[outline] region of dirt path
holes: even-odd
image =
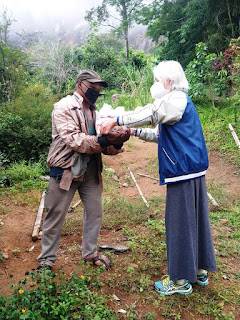
[[[36,267],[37,263],[36,259],[40,252],[40,241],[32,243],[31,238],[32,229],[38,208],[31,210],[26,206],[21,206],[13,203],[9,203],[9,199],[5,196],[2,200],[2,205],[6,208],[6,212],[1,216],[3,224],[0,228],[0,250],[3,251],[7,259],[0,265],[0,293],[5,295],[9,294],[9,286],[23,279],[26,271]],[[110,157],[104,156],[105,165],[114,169],[121,185],[118,192],[131,200],[139,196],[136,187],[129,182],[129,173],[127,167],[129,166],[134,173],[139,185],[143,192],[144,196],[148,199],[154,195],[164,197],[165,193],[165,187],[159,187],[158,182],[147,178],[136,176],[137,172],[149,174],[145,169],[153,166],[156,161],[157,149],[157,145],[152,143],[146,143],[133,137],[131,144],[126,147],[126,152],[118,155]],[[210,154],[210,166],[207,175],[207,181],[220,183],[225,189],[225,190],[239,199],[240,197],[240,177],[234,174],[235,171],[239,170],[225,160],[220,158],[218,154]],[[65,253],[60,250],[58,262],[55,267],[56,271],[63,261],[68,261],[69,270],[73,270],[75,266],[75,261],[72,261],[71,257],[66,257]],[[68,237],[62,237],[61,242],[61,247],[68,244]],[[150,174],[157,177],[156,171]],[[33,251],[29,252],[29,249],[34,246]],[[12,252],[18,248],[20,252]],[[39,193],[39,201],[41,195]]]

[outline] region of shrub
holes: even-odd
[[[0,148],[10,161],[29,160],[39,160],[40,156],[47,153],[51,140],[51,115],[54,97],[50,96],[49,90],[40,84],[35,84],[24,89],[19,97],[12,103],[1,106],[0,113],[1,120],[0,127]]]
[[[43,174],[43,169],[41,163],[33,163],[29,161],[27,164],[24,160],[17,163],[12,163],[5,171],[6,175],[9,180],[11,185],[19,182],[33,180],[39,177],[39,176]]]
[[[81,47],[83,59],[81,63],[81,68],[84,69],[88,68],[94,70],[99,73],[104,80],[108,82],[110,89],[116,87],[122,88],[120,87],[125,78],[124,69],[122,69],[122,64],[120,60],[117,56],[113,48],[112,48],[105,42],[103,38],[98,37],[92,34],[90,34],[86,43]]]
[[[138,68],[139,70],[147,65],[148,59],[146,53],[142,50],[138,50],[134,51],[131,47],[129,50],[129,63],[133,66]]]

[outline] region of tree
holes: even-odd
[[[226,48],[230,40],[240,34],[240,0],[176,0],[154,0],[152,4],[144,7],[141,11],[138,18],[138,23],[142,23],[148,25],[147,33],[156,43],[160,36],[164,35],[167,41],[160,43],[161,51],[160,59],[172,59],[179,60],[185,66],[193,59],[194,55],[195,45],[200,42],[206,42],[209,52],[213,52],[218,53]]]
[[[123,61],[120,60],[119,52],[122,53],[123,46],[117,41],[107,36],[107,35],[103,36],[101,35],[97,36],[92,33],[88,37],[86,43],[80,47],[81,54],[83,58],[81,62],[81,68],[84,69],[88,68],[94,70],[100,74],[102,78],[108,82],[110,88],[114,88],[118,87],[120,88],[124,79],[125,75],[122,70],[123,65]]]
[[[28,78],[28,74],[23,70],[23,66],[26,56],[23,52],[14,47],[14,46],[9,40],[9,36],[10,28],[12,24],[15,20],[8,16],[7,10],[4,10],[0,17],[0,104],[11,100],[16,97],[23,87]]]
[[[102,4],[95,8],[93,8],[89,11],[87,11],[87,15],[84,17],[87,21],[96,23],[100,25],[109,27],[113,28],[116,33],[124,37],[126,50],[126,59],[129,60],[129,46],[128,37],[129,29],[132,25],[136,18],[137,11],[142,7],[143,0],[103,0]],[[114,8],[119,15],[119,17],[114,17],[111,10],[111,7]],[[109,20],[113,18],[119,22],[118,26],[115,25]]]
[[[11,27],[12,23],[16,21],[15,19],[9,17],[8,14],[7,9],[4,9],[2,13],[1,13],[0,30],[0,38],[6,45],[9,39],[8,40],[8,36],[10,31],[10,25]]]
[[[27,52],[30,63],[31,68],[38,74],[40,79],[51,85],[52,89],[60,94],[64,87],[67,91],[70,88],[66,88],[67,81],[72,79],[78,71],[79,59],[80,59],[77,53],[78,48],[71,45],[67,45],[62,41],[55,38],[50,37],[45,39],[41,38],[40,37],[39,41],[28,48]]]

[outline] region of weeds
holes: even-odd
[[[43,271],[38,275],[31,273],[28,278],[21,281],[13,287],[14,290],[11,296],[6,298],[0,297],[0,320],[14,319],[12,320],[25,319],[33,320],[42,319],[55,320],[80,319],[87,319],[91,320],[96,319],[106,319],[110,320],[116,319],[115,313],[105,306],[105,300],[97,294],[90,291],[91,283],[91,278],[87,276],[82,275],[78,277],[75,275],[66,279],[65,277],[59,281],[55,281],[56,274],[52,273],[48,271]]]

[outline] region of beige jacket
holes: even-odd
[[[52,141],[47,160],[49,167],[55,166],[65,169],[61,182],[60,187],[65,190],[69,190],[72,180],[71,171],[70,169],[74,161],[74,156],[82,153],[90,155],[93,154],[97,154],[97,160],[99,179],[101,181],[102,162],[101,157],[101,152],[112,155],[122,152],[122,150],[117,150],[112,146],[102,149],[97,140],[97,136],[89,135],[88,130],[88,123],[85,117],[82,103],[84,99],[76,92],[73,93],[75,94],[66,96],[54,105],[54,109],[52,113]],[[96,112],[94,109],[93,114],[94,119],[96,122]],[[79,180],[83,180],[83,176],[78,179]]]

